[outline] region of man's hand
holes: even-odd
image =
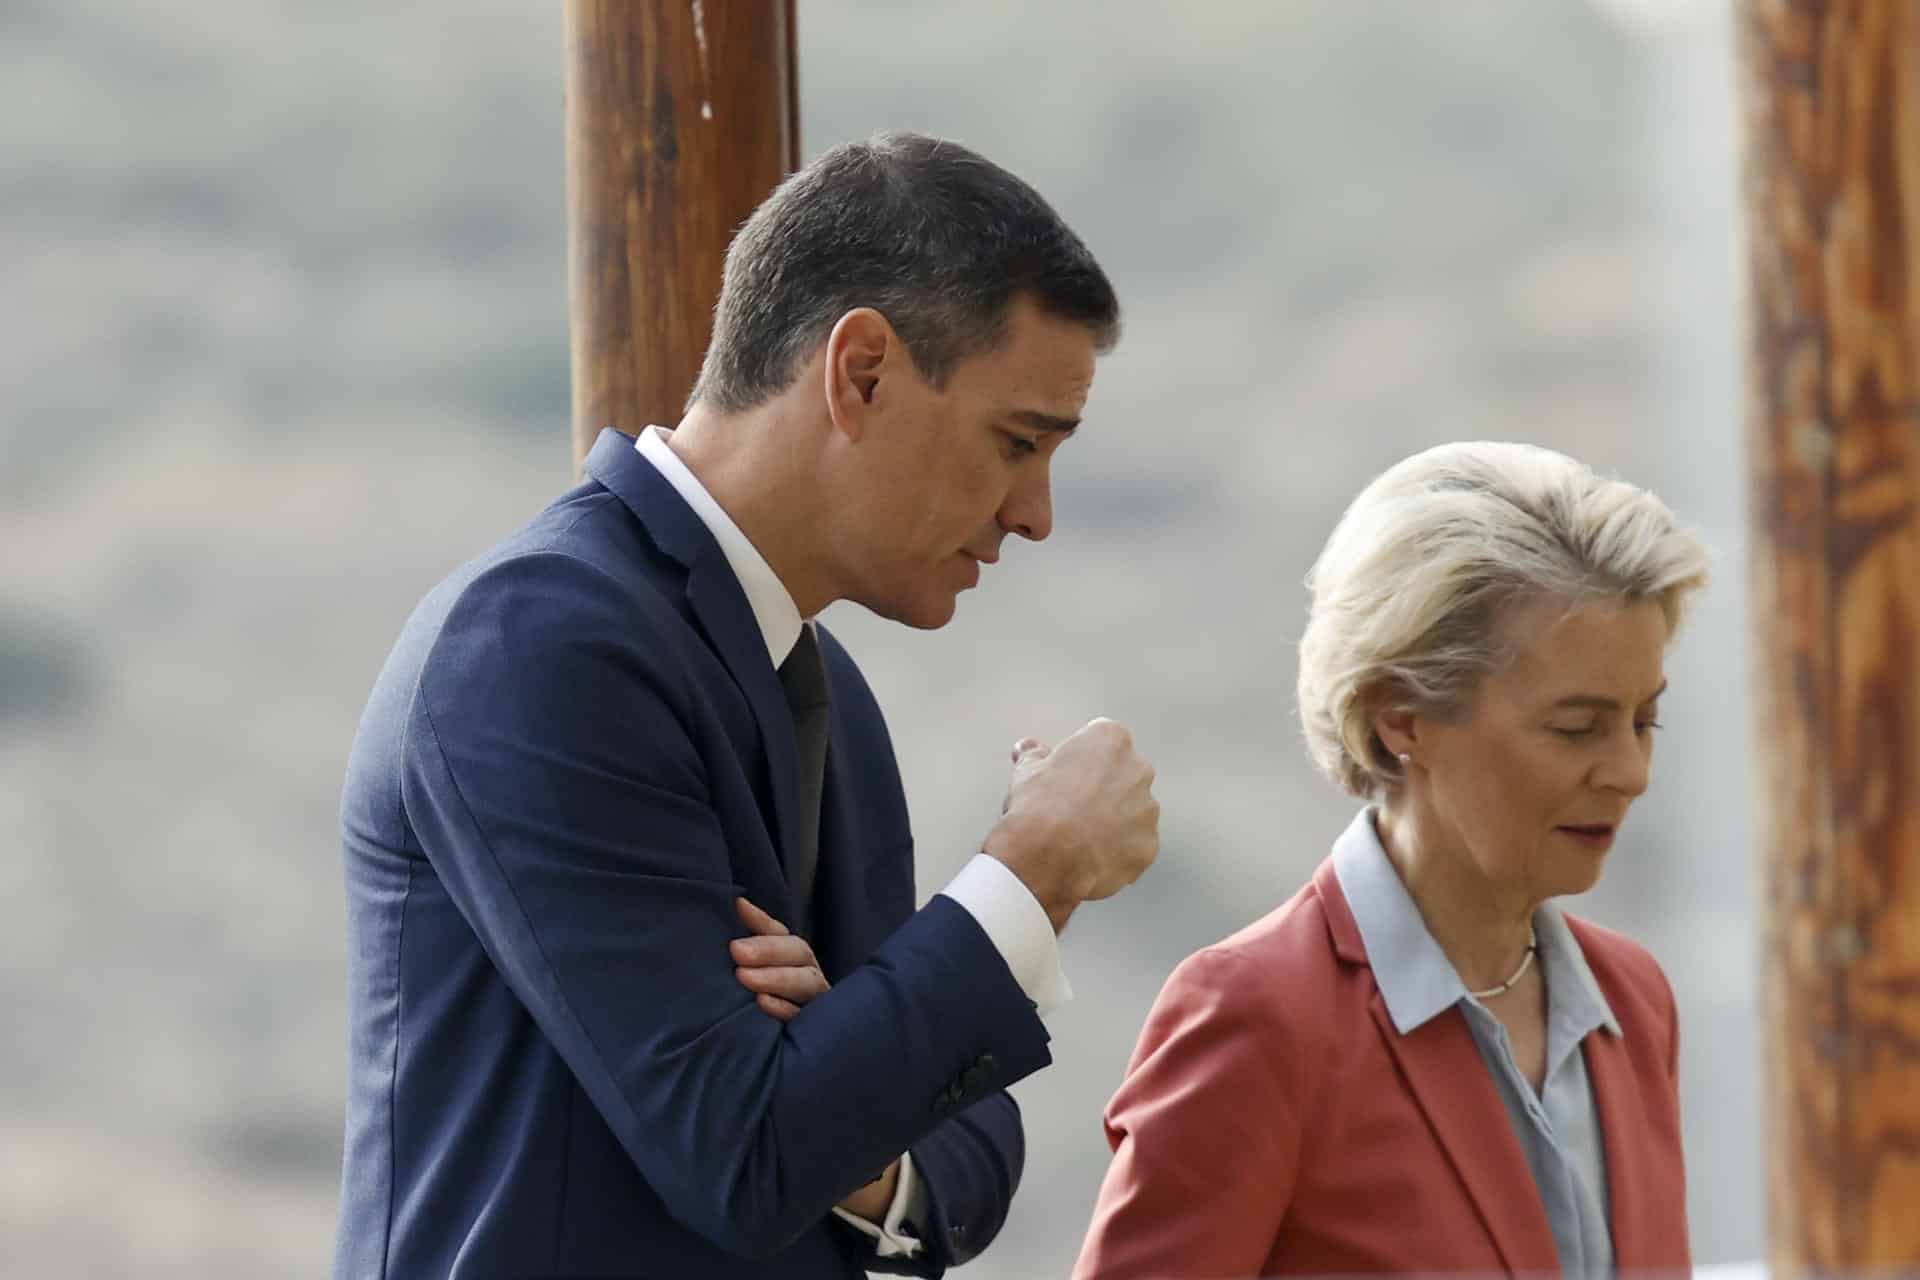
[[[1155,771],[1135,747],[1130,732],[1112,720],[1096,719],[1051,750],[1031,737],[1013,747],[1013,776],[1001,819],[984,842],[983,849],[1009,867],[1036,896],[1058,932],[1081,901],[1108,898],[1136,880],[1157,857],[1159,804],[1150,793]]]
[[[733,940],[729,945],[739,983],[754,994],[759,1008],[783,1022],[791,1020],[805,1004],[831,988],[808,943],[747,899],[739,897],[734,905],[741,921],[755,936]]]
[[[890,1163],[881,1176],[853,1193],[841,1202],[838,1207],[877,1225],[883,1224],[896,1192],[901,1163],[897,1159]]]
[[[739,919],[755,935],[729,943],[738,981],[756,996],[757,1005],[784,1023],[797,1014],[800,1007],[831,988],[806,940],[791,934],[786,926],[743,897],[734,902]],[[900,1164],[896,1158],[880,1176],[843,1200],[839,1207],[877,1224],[884,1220],[897,1188]]]

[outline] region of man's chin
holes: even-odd
[[[958,594],[935,599],[915,599],[890,608],[877,608],[872,611],[891,621],[920,630],[935,630],[943,628],[957,615]]]
[[[944,627],[953,620],[957,613],[957,599],[947,601],[944,607],[930,608],[906,620],[908,626],[923,630],[936,630]]]

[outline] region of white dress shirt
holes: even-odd
[[[1072,992],[1062,969],[1057,938],[1043,907],[1013,872],[992,856],[978,852],[941,891],[976,919],[1024,992],[1042,1016],[1071,998]],[[641,431],[635,445],[684,499],[714,537],[745,594],[775,669],[787,658],[808,620],[803,620],[791,595],[759,552],[669,445],[666,432],[657,426]],[[836,1207],[835,1214],[877,1240],[878,1257],[911,1256],[920,1250],[921,1240],[901,1230],[903,1223],[925,1224],[925,1193],[908,1153],[903,1153],[896,1192],[882,1223],[876,1224]]]

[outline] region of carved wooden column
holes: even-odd
[[[1753,599],[1763,820],[1763,992],[1770,1257],[1777,1274],[1920,1265],[1920,0],[1740,0],[1750,271],[1750,460],[1754,527]]]
[[[564,13],[566,56],[566,141],[574,458],[577,465],[604,425],[635,432],[649,423],[677,423],[707,345],[726,245],[739,225],[798,162],[797,84],[792,0],[567,0]]]

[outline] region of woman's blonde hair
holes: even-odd
[[[1348,507],[1310,573],[1311,613],[1300,646],[1298,699],[1309,752],[1321,770],[1355,796],[1369,798],[1398,783],[1401,767],[1374,732],[1374,715],[1391,705],[1443,718],[1466,708],[1482,678],[1509,658],[1499,623],[1515,602],[1553,596],[1575,605],[1602,600],[1658,603],[1672,636],[1691,594],[1706,583],[1708,553],[1656,496],[1550,450],[1516,443],[1468,442],[1437,446],[1398,463],[1371,482]]]

